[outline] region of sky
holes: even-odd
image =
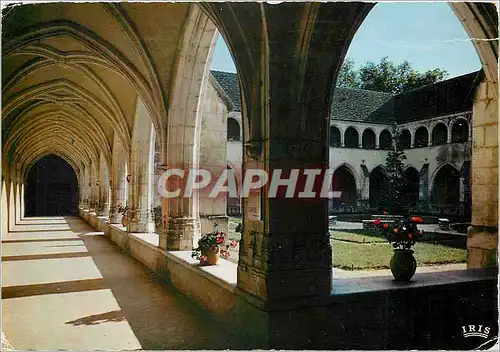
[[[346,57],[353,60],[358,67],[368,61],[379,62],[382,57],[386,56],[397,65],[406,59],[418,72],[438,68],[448,71],[448,78],[454,77],[481,69],[481,63],[472,43],[462,25],[447,3],[432,2],[430,3],[378,3],[368,15],[354,37]],[[237,72],[232,59],[223,39],[219,35],[214,54],[211,69],[230,72]]]

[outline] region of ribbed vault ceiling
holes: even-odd
[[[168,89],[176,60],[176,50],[189,9],[189,4],[159,4],[65,3],[57,3],[16,6],[4,10],[2,32],[2,137],[3,157],[23,173],[28,166],[45,155],[54,154],[61,156],[73,166],[77,174],[84,165],[98,165],[101,153],[109,165],[114,137],[130,152],[137,98],[141,99],[145,104],[157,131],[161,131],[166,119]]]

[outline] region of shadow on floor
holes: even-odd
[[[87,248],[93,260],[121,308],[120,313],[104,313],[114,315],[116,320],[121,313],[126,318],[143,349],[236,349],[244,344],[238,342],[238,337],[233,335],[204,310],[186,297],[182,295],[171,286],[134,259],[123,253],[103,235],[79,235]],[[83,317],[75,321],[84,321],[95,318]]]

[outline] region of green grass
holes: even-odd
[[[393,254],[393,247],[388,243],[366,243],[366,244],[332,240],[333,252],[333,267],[351,270],[384,269],[389,267],[390,260]],[[466,250],[448,247],[440,245],[427,243],[416,243],[414,247],[414,254],[418,265],[424,265],[454,263],[461,263],[466,262]]]
[[[331,234],[331,238],[342,241],[360,243],[381,243],[388,242],[384,238],[373,235],[369,235],[350,232],[332,231]]]
[[[333,267],[351,270],[387,269],[393,254],[393,248],[384,238],[378,237],[374,232],[358,231],[362,233],[335,231],[331,231],[331,241],[333,249]],[[414,254],[417,261],[418,265],[425,265],[455,263],[462,263],[466,262],[466,250],[449,247],[437,244],[420,242],[415,244],[414,249]],[[229,238],[232,240],[240,240],[241,234],[235,232],[236,227],[243,220],[235,217],[229,217]],[[230,248],[231,255],[228,259],[236,264],[238,261],[238,248]]]

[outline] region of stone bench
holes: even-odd
[[[449,219],[445,218],[439,218],[438,221],[439,228],[442,230],[450,230],[450,223]]]

